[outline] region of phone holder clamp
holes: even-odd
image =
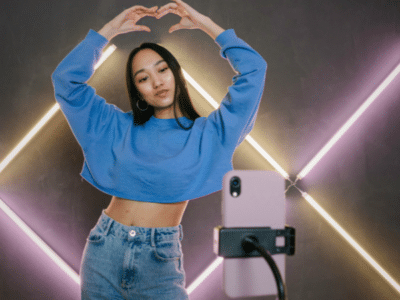
[[[269,227],[258,227],[228,228],[221,226],[214,227],[214,253],[225,258],[239,258],[258,257],[263,256],[249,243],[247,237],[258,243],[272,255],[275,254],[285,254],[291,256],[295,254],[295,229],[291,227],[286,226],[285,229],[272,229]],[[284,237],[284,246],[279,245],[279,237]]]

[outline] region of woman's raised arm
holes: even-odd
[[[210,113],[207,118],[206,125],[212,127],[217,133],[224,147],[229,148],[233,151],[244,139],[253,128],[256,118],[263,91],[267,66],[266,61],[252,48],[245,42],[237,37],[234,29],[224,30],[207,16],[201,14],[181,0],[173,0],[173,2],[161,7],[157,12],[156,19],[170,13],[176,14],[182,18],[180,22],[169,29],[169,33],[180,29],[200,29],[212,37],[221,48],[220,52],[222,57],[229,60],[232,67],[236,74],[233,78],[233,84],[228,88],[228,92],[221,102],[219,108]]]
[[[84,40],[79,43],[62,61],[57,67],[52,76],[56,100],[67,119],[70,127],[84,150],[91,140],[106,136],[110,129],[111,124],[120,124],[115,121],[117,117],[120,121],[126,116],[116,107],[108,103],[101,97],[97,95],[95,89],[87,84],[94,72],[94,67],[101,57],[102,51],[111,39],[120,34],[135,31],[150,31],[149,27],[137,25],[136,24],[140,19],[146,16],[156,16],[157,7],[147,8],[140,6],[135,6],[125,10],[109,22],[98,32],[90,30]]]

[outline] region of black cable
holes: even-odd
[[[277,284],[278,295],[278,299],[281,300],[287,300],[286,295],[286,288],[281,276],[278,268],[270,254],[268,250],[267,250],[258,243],[257,239],[250,236],[249,237],[245,237],[242,241],[242,246],[246,253],[249,253],[253,251],[253,250],[257,250],[265,259],[271,268]]]

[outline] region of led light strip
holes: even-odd
[[[59,105],[57,102],[46,114],[30,131],[21,141],[6,157],[0,164],[0,174],[5,168],[15,157],[26,145],[37,133],[53,116],[58,110],[59,109]]]
[[[108,59],[111,55],[117,48],[115,45],[110,45],[102,54],[98,62],[95,64],[94,69],[95,70],[99,68],[103,63],[106,59]]]
[[[186,80],[205,98],[212,106],[215,110],[216,109],[219,107],[218,101],[217,103],[199,84],[198,84],[183,68],[182,71]]]
[[[344,134],[351,126],[394,79],[400,73],[400,63],[384,81],[364,103],[353,115],[330,141],[314,158],[297,176],[296,181],[304,177],[318,162],[326,153]],[[398,283],[357,243],[355,241],[341,226],[306,193],[299,189],[292,182],[292,185],[300,191],[302,195],[315,210],[344,237],[370,265],[400,293],[400,287]],[[264,150],[261,146],[257,143],[248,135],[246,139],[285,179],[289,179],[288,173],[281,168]],[[192,86],[197,89],[200,94],[215,108],[218,107],[214,99],[185,72],[184,75]],[[195,281],[197,285],[194,288],[199,285],[198,281],[206,279],[202,275]]]
[[[400,285],[380,266],[361,246],[341,227],[322,207],[309,195],[301,190],[296,186],[295,187],[313,208],[341,235],[371,266],[393,287],[400,293]]]
[[[272,158],[250,135],[247,135],[246,138],[247,141],[264,157],[285,179],[290,180],[289,178],[289,174],[274,160]]]
[[[10,218],[28,237],[48,255],[50,259],[52,259],[70,278],[78,284],[80,284],[80,279],[78,274],[66,263],[37,235],[27,224],[23,221],[4,203],[2,199],[0,199],[0,209],[6,213]]]
[[[218,257],[218,258],[214,260],[214,262],[210,264],[204,272],[195,280],[192,283],[187,289],[188,294],[190,295],[206,278],[223,262],[223,258],[222,257]]]
[[[6,205],[2,199],[0,199],[0,209],[5,212],[18,227],[39,247],[74,281],[78,284],[80,284],[80,279],[78,274],[66,263],[24,222]],[[40,130],[55,114],[60,108],[57,102],[34,127],[29,132],[22,140],[6,157],[0,164],[0,174],[6,167]],[[98,69],[103,62],[116,50],[116,46],[112,45],[102,54],[102,56],[99,61],[95,66],[94,69]]]
[[[305,177],[314,167],[322,158],[333,146],[344,134],[375,100],[386,88],[394,79],[400,72],[400,63],[390,74],[379,86],[367,99],[353,115],[349,119],[336,133],[329,141],[314,157],[301,171],[297,176],[299,180]]]
[[[45,115],[30,131],[22,140],[6,157],[0,164],[0,174],[5,168],[15,157],[29,142],[38,132],[55,114],[60,108],[59,104],[57,102]],[[101,65],[116,49],[116,45],[110,45],[103,53],[98,63],[94,66],[94,70],[97,70]]]
[[[246,139],[254,148],[256,150],[279,172],[285,179],[289,179],[289,177],[288,173],[284,171],[282,167],[259,145],[250,135],[246,135]],[[219,108],[219,104],[200,86],[186,71],[182,69],[182,71],[186,80],[205,98],[211,105],[215,109]]]

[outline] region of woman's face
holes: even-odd
[[[175,93],[175,79],[171,69],[170,69],[168,65],[158,53],[150,49],[143,49],[136,54],[132,62],[132,68],[134,84],[144,100],[150,105],[154,107],[154,116],[157,118],[166,119],[170,119],[174,118],[173,106]],[[182,116],[177,105],[178,117]]]

